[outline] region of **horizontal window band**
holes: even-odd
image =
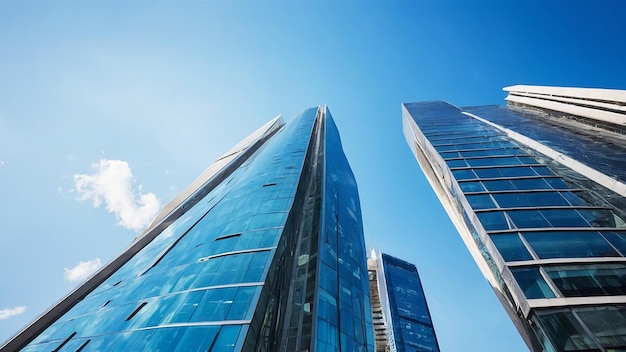
[[[177,295],[192,292],[203,291],[207,291],[219,289],[229,288],[252,287],[258,287],[263,286],[266,282],[247,282],[245,283],[240,283],[219,285],[200,287],[168,293],[156,296],[146,298],[144,297],[137,301],[124,302],[121,304],[115,304],[115,301],[111,301],[111,303],[106,306],[107,309],[111,309],[122,306],[131,305],[135,303],[142,302],[142,306],[137,309],[137,312],[141,309],[148,303],[153,300],[165,297]],[[88,313],[77,315],[71,316],[70,319],[64,320],[59,319],[59,322],[63,322],[90,315],[93,313],[88,311]]]
[[[541,207],[533,206],[530,207],[519,207],[501,208],[479,209],[474,210],[475,213],[485,213],[497,211],[517,211],[540,210],[613,210],[609,207],[589,206],[543,206]]]
[[[509,176],[504,177],[482,178],[469,179],[457,180],[457,182],[461,183],[466,182],[489,181],[504,181],[508,180],[512,181],[517,180],[531,179],[552,178],[562,178],[561,176],[553,175],[533,175],[531,176],[517,176],[513,177]]]
[[[546,165],[542,164],[513,164],[511,165],[496,165],[482,166],[464,167],[454,168],[450,168],[451,171],[465,170],[482,169],[489,169],[504,168],[527,167],[542,167],[540,166],[546,167]],[[493,157],[493,159],[503,158],[505,157]],[[486,159],[490,157],[488,157],[484,158],[480,157],[482,158],[474,158],[477,159]],[[510,156],[505,156],[508,157],[512,157]]]
[[[487,136],[482,138],[476,138],[476,142],[472,141],[461,141],[458,143],[446,143],[438,144],[432,143],[433,141],[429,139],[434,147],[453,146],[478,145],[478,146],[490,143],[510,142],[506,135],[502,134],[503,135],[497,135]],[[458,138],[459,140],[466,139],[467,138]],[[439,140],[445,140],[444,138]],[[503,147],[499,149],[504,149]]]
[[[518,228],[514,229],[492,230],[486,231],[488,235],[493,235],[515,233],[521,233],[522,235],[526,233],[543,232],[609,232],[615,232],[622,233],[626,236],[626,228],[604,227],[550,227],[546,228]]]
[[[179,323],[156,326],[118,331],[112,333],[108,333],[95,335],[82,336],[78,336],[79,339],[92,339],[97,337],[106,336],[110,336],[120,334],[144,331],[150,330],[163,329],[173,328],[196,327],[224,326],[237,325],[249,325],[251,322],[251,320],[228,320],[226,321],[202,322],[183,323]],[[55,351],[59,350],[59,348],[64,346],[59,346]],[[37,346],[41,344],[36,344],[32,346]],[[50,343],[47,341],[43,342],[44,343]],[[77,334],[75,332],[72,337]]]
[[[503,190],[493,191],[471,192],[467,192],[463,193],[467,196],[474,195],[499,194],[513,194],[536,193],[558,193],[567,192],[578,193],[586,191],[585,189],[559,189],[546,188],[542,189],[531,189]]]
[[[477,159],[495,158],[516,157],[527,157],[531,158],[533,157],[524,152],[517,154],[496,154],[490,155],[468,156],[455,157],[447,158],[442,158],[446,161],[468,160]]]

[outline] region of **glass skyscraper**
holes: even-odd
[[[422,286],[417,269],[414,265],[398,258],[372,250],[368,259],[368,264],[374,321],[376,348],[376,352],[439,352],[439,347]]]
[[[367,266],[359,200],[355,179],[343,153],[338,132],[328,109],[321,107],[308,109],[286,123],[278,116],[221,157],[159,214],[151,226],[118,257],[2,346],[2,350],[43,351],[344,351],[372,351],[374,347]]]
[[[446,102],[436,101],[403,104],[403,129],[407,141],[429,181],[474,258],[532,351],[626,351],[626,138],[626,92],[613,90],[524,86],[506,87],[508,106],[484,106],[460,108]]]

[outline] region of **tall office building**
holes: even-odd
[[[337,129],[327,107],[307,109],[285,124],[278,116],[221,157],[159,214],[151,226],[119,256],[4,345],[1,350],[46,351],[345,351],[373,351],[373,340],[366,258],[359,201],[355,179],[343,153]]]
[[[510,315],[530,349],[536,351],[626,351],[626,188],[626,91],[552,87],[508,86],[508,107],[488,106],[460,108],[441,101],[403,104],[403,128],[406,139],[421,167],[477,263]]]
[[[376,347],[376,352],[439,352],[439,347],[426,300],[417,269],[414,265],[398,258],[372,250],[368,259],[368,265],[375,337]]]

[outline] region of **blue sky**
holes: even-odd
[[[504,104],[502,87],[515,84],[533,84],[626,89],[626,20],[626,5],[621,1],[531,1],[231,2],[130,2],[113,1],[91,2],[0,1],[0,220],[0,340],[6,339],[80,283],[82,275],[112,259],[136,237],[142,220],[170,200],[225,151],[278,113],[288,118],[305,108],[327,103],[335,119],[360,189],[367,243],[418,265],[442,351],[526,351],[525,345],[473,261],[419,169],[401,133],[401,102],[442,99],[459,106]]]

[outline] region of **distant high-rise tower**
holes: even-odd
[[[221,157],[159,214],[151,226],[118,257],[2,346],[3,351],[311,351],[372,351],[374,347],[365,249],[359,201],[355,179],[344,155],[337,129],[327,107],[307,109],[286,124],[278,116]]]
[[[372,250],[371,254],[368,260],[368,265],[376,346],[376,352],[414,352],[439,352],[439,347],[421,282],[415,265],[389,255]]]
[[[514,86],[507,88],[509,107],[489,106],[459,108],[442,101],[403,104],[403,128],[406,139],[425,174],[480,268],[492,286],[532,351],[626,351],[626,169],[626,91],[552,87]]]

